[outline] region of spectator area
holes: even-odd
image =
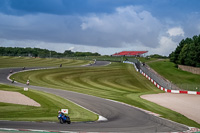
[[[121,51],[123,52],[116,53],[111,56],[131,56],[140,57],[144,55],[144,54],[148,52],[149,51]]]

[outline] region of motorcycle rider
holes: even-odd
[[[16,82],[15,81],[14,77],[12,80],[12,83]]]
[[[71,122],[69,116],[64,115],[64,113],[60,111],[58,111],[58,119],[59,119],[61,124],[66,123],[70,124]]]
[[[29,81],[28,79],[26,84],[29,85],[30,82]]]

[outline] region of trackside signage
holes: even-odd
[[[65,114],[68,114],[68,109],[61,109],[61,112]]]
[[[24,91],[28,91],[28,88],[24,87]]]

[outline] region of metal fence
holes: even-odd
[[[148,65],[141,62],[137,59],[136,58],[124,57],[118,57],[102,56],[92,56],[94,57],[88,56],[89,57],[85,56],[87,57],[65,57],[69,59],[87,60],[91,60],[104,61],[121,62],[124,60],[135,63],[135,65],[139,71],[141,70],[143,72],[153,79],[153,80],[161,86],[167,89],[176,90],[187,90],[200,91],[200,85],[196,85],[180,84],[175,84],[170,81],[166,79],[160,75],[155,71],[148,66]]]
[[[148,64],[145,64],[136,59],[129,59],[129,61],[134,62],[138,70],[143,72],[150,77],[157,83],[161,86],[167,89],[180,90],[180,88],[175,85],[171,82],[167,80],[161,76],[147,65]]]
[[[200,92],[200,84],[191,84],[193,85],[189,84],[175,84],[175,85],[183,90],[197,91]]]
[[[123,61],[123,57],[117,57],[103,56],[87,56],[89,57],[86,56],[84,57],[64,57],[68,59],[81,60],[90,60],[103,61],[107,61],[118,62],[122,62]]]

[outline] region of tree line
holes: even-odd
[[[166,59],[169,57],[157,54],[152,54],[154,55],[150,55],[145,58],[153,58]]]
[[[0,47],[0,56],[27,56],[32,57],[49,58],[53,57],[55,58],[68,57],[72,57],[89,56],[102,56],[98,53],[84,52],[74,52],[70,50],[66,50],[62,53],[57,52],[55,51],[44,49],[37,48],[33,48],[27,47],[28,48],[14,47]]]
[[[174,51],[169,55],[170,61],[175,63],[176,64],[186,65],[189,66],[200,67],[200,35],[198,36],[194,36],[191,38],[187,38],[182,40]]]

